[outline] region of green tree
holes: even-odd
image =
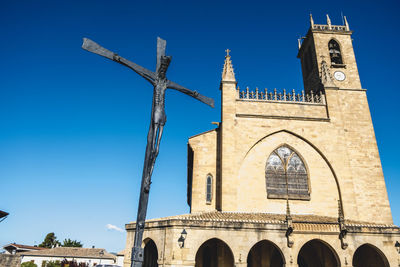
[[[37,265],[30,261],[29,262],[25,262],[21,264],[21,267],[37,267]]]
[[[39,243],[39,247],[52,248],[56,247],[57,245],[61,245],[61,244],[57,239],[57,238],[53,232],[47,234],[44,240],[40,245]]]
[[[64,239],[62,246],[63,247],[82,247],[83,245],[80,241],[74,240],[72,240],[68,238],[69,239]]]

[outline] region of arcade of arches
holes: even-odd
[[[341,264],[338,256],[332,247],[321,240],[313,239],[304,244],[300,250],[297,259],[297,263],[299,267],[340,267]],[[230,267],[235,266],[235,262],[233,254],[229,246],[223,241],[216,238],[212,238],[203,243],[197,251],[195,258],[195,267]],[[281,250],[272,242],[267,240],[263,240],[256,243],[250,250],[247,256],[247,267],[281,267],[285,266],[285,260]],[[368,244],[364,244],[355,251],[353,258],[353,267],[389,267],[388,260],[379,249],[372,245]],[[149,238],[145,245],[143,267],[158,267],[157,258],[158,260],[158,251],[155,243]]]

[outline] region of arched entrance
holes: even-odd
[[[320,240],[314,239],[304,244],[299,253],[297,260],[299,267],[339,267],[340,263],[339,259],[335,251],[326,243]]]
[[[214,238],[207,241],[201,245],[196,254],[195,262],[195,267],[234,267],[234,258],[232,252],[226,243],[216,238]]]
[[[284,266],[284,259],[281,252],[277,246],[273,243],[267,240],[263,240],[255,244],[251,249],[248,255],[247,260],[247,267],[280,267]]]
[[[382,252],[376,247],[370,244],[364,244],[357,249],[354,254],[352,263],[354,267],[389,267],[389,265],[388,261]]]
[[[144,258],[143,267],[158,267],[158,262],[157,264],[158,256],[158,251],[156,245],[153,240],[149,239],[148,239],[144,241],[145,245],[144,250]]]

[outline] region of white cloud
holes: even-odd
[[[124,230],[116,226],[111,224],[107,224],[106,227],[106,228],[110,230],[114,230],[120,232],[124,232]]]

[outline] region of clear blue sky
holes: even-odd
[[[93,245],[117,252],[125,247],[125,233],[106,229],[108,223],[124,229],[124,224],[135,219],[152,95],[152,87],[131,70],[81,49],[82,37],[88,37],[127,58],[150,69],[155,68],[156,36],[167,39],[167,54],[174,56],[168,72],[168,78],[216,99],[216,108],[212,109],[201,103],[174,91],[167,92],[167,122],[154,174],[148,214],[149,218],[180,214],[190,212],[186,203],[186,145],[188,137],[215,127],[210,122],[220,120],[220,96],[219,85],[226,47],[230,49],[239,86],[302,89],[301,69],[297,57],[297,37],[305,34],[309,26],[308,15],[312,11],[316,23],[325,23],[325,14],[329,12],[333,24],[341,24],[341,12],[347,16],[353,35],[355,51],[363,87],[368,89],[368,96],[395,224],[400,225],[400,169],[398,161],[399,141],[399,28],[399,1],[218,1],[10,1],[2,0],[0,4],[1,43],[0,78],[0,210],[10,211],[10,216],[0,224],[0,246],[12,242],[27,244],[39,244],[47,232],[55,232],[59,239],[70,238],[82,241],[87,248]]]

